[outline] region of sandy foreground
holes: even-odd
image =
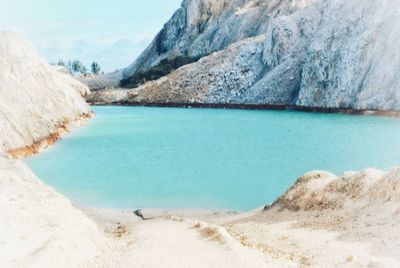
[[[347,173],[340,177],[317,171],[305,175],[285,194],[272,205],[244,213],[208,211],[174,210],[143,210],[144,217],[151,219],[143,220],[133,214],[132,210],[121,211],[108,209],[76,208],[64,197],[45,185],[20,161],[10,159],[5,155],[0,155],[0,212],[0,267],[344,267],[400,267],[400,169],[394,169],[387,173],[375,170],[367,170],[360,173]]]
[[[172,210],[143,210],[144,216],[151,219],[143,221],[131,211],[123,211],[88,208],[84,209],[85,213],[98,224],[114,240],[118,241],[127,252],[119,258],[118,267],[128,267],[133,263],[139,267],[399,267],[400,239],[400,202],[388,202],[370,206],[356,205],[337,210],[298,212],[284,211],[274,208],[265,211],[261,208],[245,213],[206,211]]]
[[[338,177],[329,173],[318,171],[312,172],[299,179],[293,187],[272,205],[244,213],[209,211],[171,210],[143,210],[144,216],[150,219],[144,221],[135,216],[132,211],[120,211],[100,209],[84,209],[85,213],[92,219],[110,236],[124,245],[127,253],[119,258],[123,262],[116,266],[126,267],[133,262],[140,267],[400,267],[400,169],[394,169],[387,173],[372,169],[359,172],[350,172]]]

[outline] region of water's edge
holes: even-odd
[[[362,109],[340,108],[335,108],[315,107],[309,106],[287,105],[254,104],[240,104],[232,103],[228,104],[220,103],[216,104],[212,103],[174,103],[156,102],[152,103],[146,102],[113,102],[109,103],[89,103],[89,105],[94,106],[121,106],[144,107],[159,107],[182,108],[202,108],[225,109],[250,110],[271,110],[282,111],[286,110],[291,111],[296,111],[316,113],[340,114],[359,115],[389,116],[396,118],[400,118],[400,111],[394,110],[384,110]]]
[[[21,160],[38,154],[45,150],[51,146],[56,144],[62,137],[70,132],[74,128],[79,126],[83,126],[87,121],[95,117],[95,112],[89,112],[78,115],[74,118],[66,118],[62,121],[56,124],[55,131],[51,133],[47,136],[39,140],[34,141],[30,144],[22,147],[10,149],[5,153],[13,159]]]
[[[88,203],[82,202],[81,205],[87,206],[102,207],[106,208],[106,207],[110,208],[121,209],[133,207],[135,207],[135,204],[139,207],[147,208],[151,207],[156,208],[166,209],[171,208],[191,208],[196,209],[213,208],[219,210],[223,208],[222,210],[229,209],[227,210],[242,211],[246,211],[255,207],[261,206],[273,201],[274,199],[262,199],[255,203],[255,206],[247,206],[247,208],[240,208],[238,209],[234,207],[230,207],[228,206],[224,207],[224,205],[208,206],[201,206],[203,205],[198,206],[197,204],[186,206],[181,207],[180,205],[176,206],[176,204],[167,205],[164,207],[162,202],[160,208],[160,204],[156,204],[144,205],[139,202],[139,203],[130,203],[119,206],[119,204],[110,204],[112,205],[105,204],[101,204],[101,202],[97,204],[92,202],[93,203],[87,202]],[[343,174],[341,173],[352,168],[347,167],[341,168],[341,170],[333,170],[329,168],[322,166],[318,168],[318,167],[317,163],[314,167],[314,165],[304,165],[302,170],[293,175],[293,174],[289,176],[285,176],[285,178],[293,178],[293,180],[304,174],[308,171],[316,169],[327,170],[329,170],[335,174]],[[373,165],[368,165],[368,163],[365,165],[359,165],[351,170],[360,170],[366,167],[371,166],[375,166]],[[115,106],[115,108],[121,114],[125,114],[125,108],[122,107],[118,108],[120,106]],[[280,193],[282,193],[288,189],[290,185],[284,185],[286,186],[282,187]],[[381,166],[377,165],[374,167],[384,170],[388,167],[385,166]],[[204,111],[200,113],[204,112],[208,114],[209,113],[215,113],[213,112],[220,113],[217,111],[212,111],[211,109],[208,111]],[[79,199],[73,201],[78,207],[80,206]],[[161,109],[160,110],[164,117],[166,113],[166,109]],[[283,112],[283,114],[289,113],[288,114],[290,115],[298,113],[296,112]],[[179,108],[175,110],[179,113],[185,113],[183,108],[180,112],[179,112]],[[101,106],[97,109],[100,109],[99,112],[104,109],[105,112],[107,108],[108,107],[101,108]],[[371,118],[369,119],[372,120],[376,120],[380,121],[380,119],[376,118],[375,119]],[[227,110],[226,112],[220,111],[224,114],[227,113],[231,113]],[[359,120],[370,120],[365,118],[363,119],[359,118]],[[100,113],[98,118],[105,118],[100,116],[102,114]],[[97,110],[94,106],[93,109],[94,111],[98,111]],[[396,120],[395,120],[391,122],[394,122],[397,126]],[[230,119],[235,121],[234,117]],[[39,177],[42,177],[40,173],[39,171]],[[235,114],[238,112],[231,111]],[[95,176],[89,176],[87,178],[93,177],[92,178]],[[254,113],[259,114],[259,111]],[[277,114],[274,112],[272,112],[272,114]],[[58,176],[51,176],[56,178]],[[249,113],[253,114],[253,111]],[[390,120],[388,117],[386,120]],[[146,110],[148,109],[144,108],[142,108]],[[321,114],[320,116],[325,116]],[[309,116],[303,115],[307,117]],[[131,185],[135,185],[137,184],[133,184]],[[273,175],[276,177],[278,176]],[[49,165],[49,163],[46,164]],[[147,108],[150,109],[152,108]],[[276,112],[279,113],[281,112]],[[45,177],[43,174],[42,175]]]

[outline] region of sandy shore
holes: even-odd
[[[108,238],[112,240],[117,249],[119,256],[114,259],[118,260],[113,267],[132,267],[133,262],[135,267],[267,267],[282,267],[295,265],[278,260],[256,249],[243,245],[229,234],[224,228],[212,222],[240,215],[236,213],[201,210],[175,210],[147,209],[142,211],[147,220],[143,220],[135,215],[132,210],[119,210],[87,208],[82,210],[98,224]]]
[[[135,259],[139,267],[399,267],[400,263],[400,210],[398,170],[386,173],[375,170],[368,170],[360,173],[348,173],[340,177],[325,172],[315,172],[306,175],[284,195],[270,206],[243,213],[201,210],[176,210],[146,209],[142,211],[144,216],[150,219],[144,221],[134,215],[133,210],[117,210],[86,208],[82,210],[112,239],[117,240],[126,248],[126,252],[118,265],[125,265]]]

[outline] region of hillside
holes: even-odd
[[[81,93],[88,93],[88,88],[67,75],[58,72],[39,56],[30,44],[18,34],[0,31],[0,189],[0,267],[82,267],[90,265],[94,266],[96,256],[101,254],[102,249],[106,247],[105,240],[97,226],[80,211],[73,207],[68,200],[41,182],[22,162],[10,159],[6,151],[16,158],[38,152],[54,142],[73,125],[81,124],[90,113],[89,107],[81,97]]]
[[[290,189],[271,205],[267,205],[262,212],[254,212],[224,221],[223,225],[232,236],[248,247],[257,249],[283,261],[288,260],[297,263],[297,267],[398,267],[400,248],[398,229],[400,228],[400,171],[398,167],[386,172],[370,169],[359,172],[348,172],[340,176],[336,176],[330,173],[319,171],[310,172],[301,177]]]
[[[2,138],[0,145],[0,151],[6,151],[13,150],[12,154],[19,156],[40,150],[40,147],[46,147],[46,143],[50,143],[59,138],[59,134],[67,131],[70,125],[78,122],[90,115],[89,107],[81,96],[89,93],[88,88],[68,75],[57,71],[38,55],[32,46],[22,37],[17,34],[6,32],[0,32],[0,131]]]
[[[130,89],[123,94],[108,90],[94,93],[88,100],[95,102],[137,103],[143,101],[153,103],[220,103],[288,105],[329,108],[344,108],[360,110],[400,110],[400,94],[398,88],[400,76],[397,71],[400,61],[397,51],[399,41],[396,35],[400,26],[400,17],[397,11],[400,6],[400,2],[396,1],[381,0],[372,2],[367,0],[335,1],[316,0],[312,1],[237,1],[185,0],[182,6],[166,24],[150,45],[135,62],[121,73],[123,79],[118,83]],[[201,57],[201,60],[184,66],[166,76],[160,75],[160,80],[148,74],[155,66],[161,70],[166,61],[170,61],[177,57]],[[239,58],[236,47],[240,47],[243,53],[246,45],[249,52],[255,46],[259,47],[255,53]],[[150,77],[151,82],[140,85],[138,77]],[[247,80],[247,83],[236,83],[235,80]],[[261,45],[259,40],[264,37]]]

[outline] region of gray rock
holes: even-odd
[[[123,72],[123,77],[128,77],[139,71],[145,70],[159,63],[162,59],[175,57],[179,55],[192,56],[202,56],[225,49],[231,44],[247,38],[256,36],[265,33],[270,19],[280,14],[289,14],[299,8],[299,5],[290,1],[285,1],[273,0],[269,1],[227,0],[184,0],[181,7],[165,25],[155,38],[150,45],[131,66],[127,67]]]
[[[134,63],[123,71],[124,78],[158,63],[161,59],[184,55],[196,56],[205,55],[200,61],[183,67],[157,81],[150,82],[130,91],[128,97],[108,92],[107,99],[128,102],[174,102],[178,103],[187,102],[289,105],[329,108],[396,110],[400,109],[399,71],[400,57],[397,50],[400,45],[400,40],[397,35],[400,29],[399,1],[381,0],[373,1],[361,0],[269,1],[247,1],[186,0],[150,45]]]
[[[323,3],[323,16],[320,24],[307,49],[304,54],[304,63],[301,87],[297,104],[309,106],[316,105],[326,107],[340,107],[360,109],[400,109],[399,75],[400,57],[397,50],[400,46],[400,40],[398,36],[400,29],[399,1],[379,0],[380,1],[355,0],[351,1],[327,1]]]

